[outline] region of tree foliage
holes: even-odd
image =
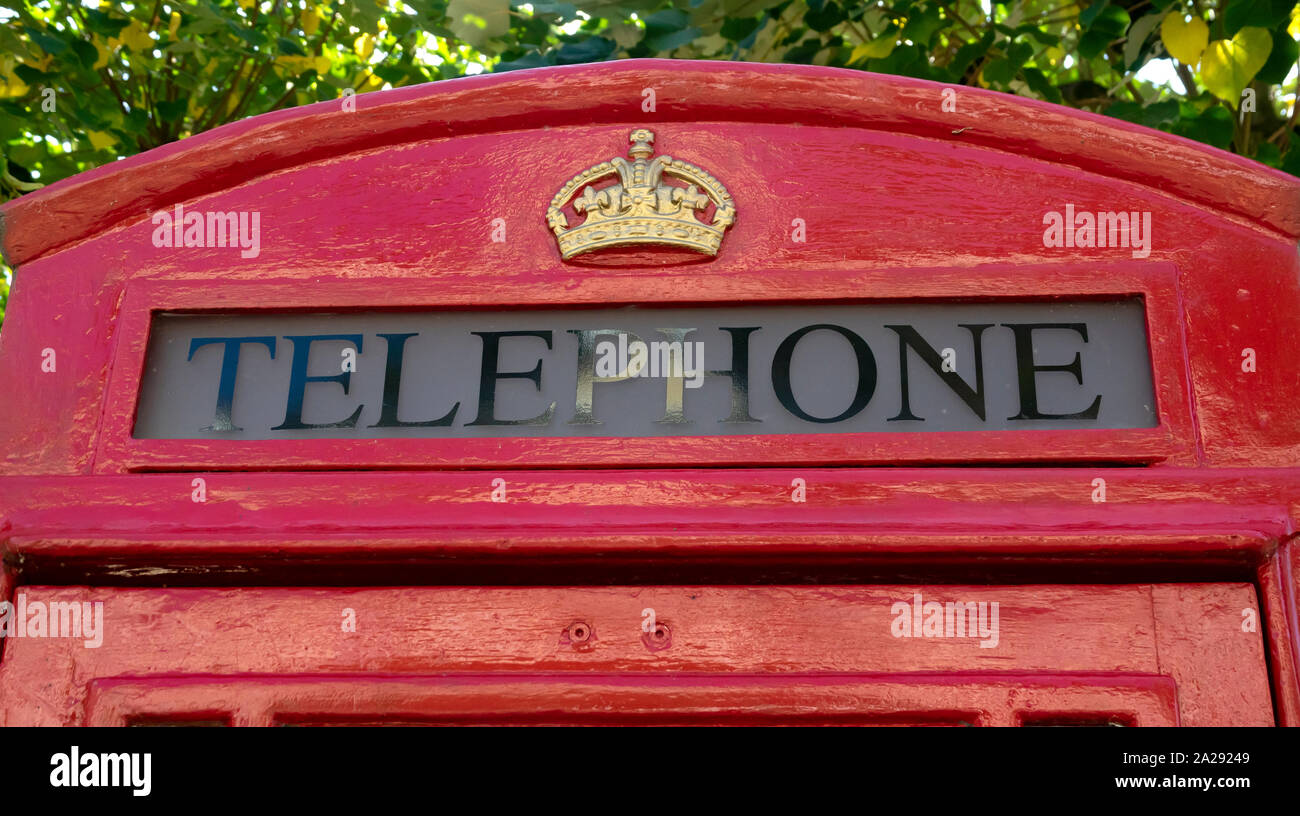
[[[1002,91],[1100,112],[1226,148],[1300,176],[1300,135],[1296,120],[1296,68],[1300,53],[1300,5],[1293,0],[1016,0],[996,4],[985,0],[582,0],[511,5],[507,0],[145,0],[133,2],[0,2],[0,201],[97,165],[251,115],[340,96],[476,73],[647,56],[817,64],[911,76]],[[1153,61],[1164,61],[1166,82],[1140,71]]]

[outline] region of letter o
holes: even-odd
[[[802,419],[818,423],[835,423],[851,418],[865,408],[874,394],[877,382],[877,368],[874,356],[866,342],[859,335],[844,327],[831,324],[816,324],[801,328],[790,335],[780,344],[773,359],[772,368],[772,381],[774,390],[779,401],[789,412]],[[854,352],[858,368],[858,386],[853,401],[847,409],[837,416],[826,418],[813,416],[805,411],[797,404],[792,391],[790,366],[795,347],[804,336],[816,330],[828,330],[837,332],[847,339]]]

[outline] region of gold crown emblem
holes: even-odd
[[[630,133],[630,161],[618,156],[587,169],[567,182],[553,199],[547,211],[547,222],[555,234],[564,260],[594,250],[617,246],[657,244],[681,247],[712,255],[717,253],[727,227],[734,223],[736,212],[731,196],[717,179],[699,167],[663,154],[652,159],[654,134],[646,129],[636,129]],[[563,208],[572,198],[572,210],[586,215],[582,223],[570,229]],[[617,174],[620,182],[595,190],[588,183]],[[713,205],[712,223],[704,223],[695,213],[707,211]],[[687,182],[685,187],[665,184],[664,176]],[[576,192],[585,186],[581,196],[574,199]]]

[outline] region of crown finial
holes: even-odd
[[[676,246],[716,256],[726,229],[735,221],[736,210],[730,195],[716,178],[695,165],[664,155],[653,157],[654,132],[644,128],[631,130],[629,154],[633,162],[618,156],[591,167],[569,180],[555,196],[547,212],[547,222],[556,236],[563,259],[606,247],[649,244]],[[567,205],[585,218],[580,224],[570,229],[563,208]],[[617,175],[619,181],[596,190],[590,183]],[[701,220],[700,214],[707,218],[712,207],[711,221]],[[669,178],[685,184],[669,184]]]
[[[630,134],[629,141],[633,144],[629,151],[629,155],[636,159],[643,159],[647,158],[653,154],[654,150],[653,146],[654,136],[653,132],[647,129],[636,129]]]

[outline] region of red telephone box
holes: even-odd
[[[0,424],[1,724],[704,723],[1263,725],[1300,723],[1297,595],[1300,410],[1289,340],[1300,327],[1300,181],[1223,152],[1111,119],[975,89],[826,68],[640,60],[465,78],[263,115],[79,175],[3,207],[3,252],[17,270],[0,353],[6,422]]]

